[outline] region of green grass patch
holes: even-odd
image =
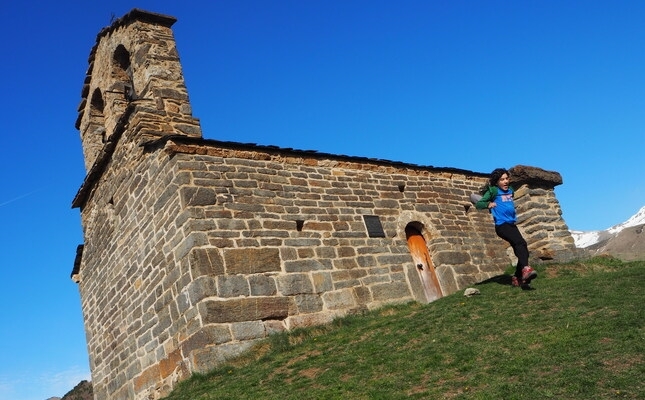
[[[274,335],[266,340],[253,352],[205,375],[197,375],[179,384],[165,400],[250,399],[607,399],[645,399],[645,329],[643,308],[645,297],[641,283],[645,281],[645,262],[624,263],[611,258],[595,258],[582,262],[538,266],[539,277],[533,283],[535,290],[524,291],[493,280],[476,286],[482,295],[466,298],[461,291],[426,305],[415,303],[387,307],[361,315],[340,319],[329,325]]]

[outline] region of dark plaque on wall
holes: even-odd
[[[368,233],[369,237],[385,237],[385,234],[382,225],[378,216],[370,215],[364,215],[363,217]]]

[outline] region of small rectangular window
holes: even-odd
[[[385,237],[385,233],[383,229],[382,225],[378,216],[372,215],[363,215],[365,225],[367,229],[369,237]]]

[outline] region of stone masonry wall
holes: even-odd
[[[562,179],[559,173],[521,165],[510,169],[512,183],[516,190],[514,198],[518,217],[518,224],[528,244],[532,263],[555,260],[562,262],[577,258],[587,257],[583,251],[576,249],[574,241],[565,222],[562,218],[562,211],[553,189],[558,185],[562,184]],[[512,253],[509,248],[509,256],[514,260]]]
[[[465,199],[486,179],[470,173],[367,163],[314,156],[306,157],[239,147],[227,148],[199,143],[183,143],[179,140],[148,147],[155,160],[171,159],[164,167],[172,169],[174,179],[159,186],[154,208],[165,209],[167,204],[180,211],[173,226],[180,227],[182,238],[165,245],[164,256],[159,258],[181,266],[173,281],[162,284],[170,289],[161,293],[169,332],[160,338],[144,333],[155,345],[154,357],[132,381],[134,393],[162,393],[189,372],[203,372],[246,350],[255,342],[273,332],[330,322],[335,317],[393,302],[423,300],[422,289],[405,240],[404,229],[410,222],[422,227],[444,294],[450,294],[471,284],[499,275],[510,263],[505,251],[506,245],[494,235],[489,214],[468,207]],[[363,215],[377,215],[382,221],[385,238],[369,238],[363,219]]]
[[[122,157],[120,146],[82,212],[86,236],[80,284],[96,398],[114,399],[157,398],[193,372],[203,372],[246,349],[272,332],[330,322],[335,317],[393,302],[423,300],[423,290],[406,244],[404,229],[410,222],[422,227],[444,295],[499,274],[508,264],[504,243],[495,237],[489,214],[467,206],[467,197],[486,179],[480,174],[312,155],[306,156],[239,146],[225,148],[203,141],[183,143],[178,139],[147,146],[135,157]],[[370,239],[362,216],[374,215],[380,218],[386,237]]]

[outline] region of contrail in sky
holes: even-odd
[[[40,189],[35,190],[25,194],[19,196],[9,200],[0,203],[0,207],[4,206],[17,201],[34,194],[43,190],[44,190],[44,188],[40,188]]]

